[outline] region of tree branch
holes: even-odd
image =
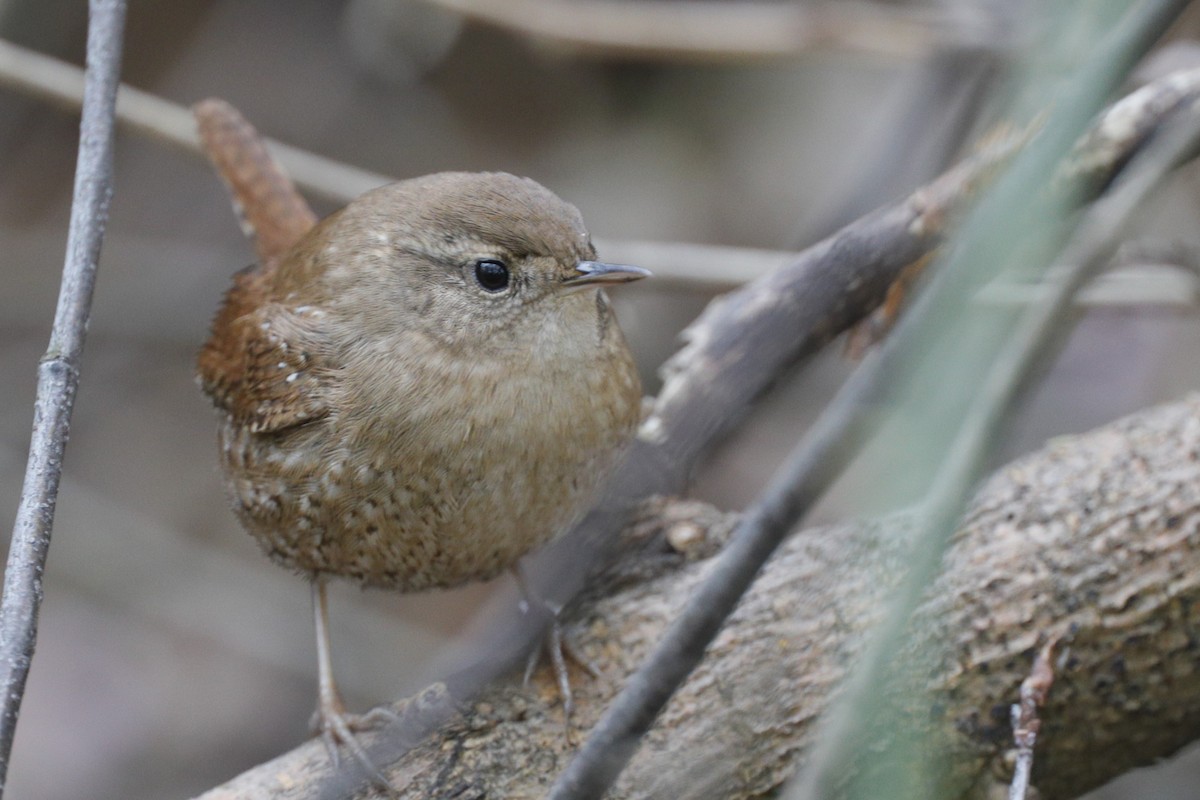
[[[79,109],[84,92],[84,72],[71,64],[0,39],[0,83],[57,103],[68,109]],[[338,162],[274,140],[266,140],[268,148],[301,187],[321,196],[344,203],[368,190],[390,182],[391,178]],[[117,114],[120,121],[141,133],[198,155],[202,154],[194,119],[190,109],[126,85],[120,85],[117,102]]]
[[[38,615],[43,592],[42,579],[52,531],[62,464],[79,377],[80,360],[87,328],[96,273],[111,195],[115,128],[114,109],[120,69],[125,11],[125,0],[90,0],[86,77],[75,183],[62,281],[49,346],[40,363],[29,457],[6,565],[0,611],[0,792],[2,795],[25,684],[36,643]]]
[[[659,463],[691,465],[694,453],[742,415],[754,397],[788,366],[812,354],[876,307],[897,277],[914,263],[932,254],[941,243],[949,220],[963,209],[1029,139],[1017,134],[992,139],[976,153],[902,201],[865,216],[800,254],[796,259],[740,289],[717,298],[682,334],[684,345],[662,368],[664,384],[641,436],[666,448],[670,456],[658,459]],[[1172,74],[1136,91],[1107,108],[1078,144],[1063,174],[1092,188],[1080,200],[1087,200],[1111,181],[1137,150],[1176,109],[1200,95],[1200,68]]]
[[[905,738],[954,757],[941,797],[964,797],[972,787],[1008,780],[1011,706],[1043,640],[1059,637],[1069,651],[1043,713],[1034,778],[1044,798],[1073,798],[1137,766],[1153,763],[1189,743],[1200,729],[1200,673],[1191,644],[1200,632],[1200,494],[1200,401],[1199,397],[1139,413],[1085,435],[1064,439],[1003,469],[982,487],[947,553],[947,568],[927,592],[907,653],[926,653],[930,701],[907,708]],[[881,614],[881,601],[903,577],[903,567],[917,531],[910,516],[876,522],[805,530],[790,538],[770,561],[701,664],[671,702],[613,791],[611,798],[754,798],[775,793],[811,752],[818,724]],[[623,559],[600,577],[568,631],[605,676],[598,681],[576,673],[577,725],[587,730],[714,567],[713,554],[738,520],[697,502],[658,501],[648,504],[622,537]],[[527,692],[515,682],[492,685],[388,771],[411,798],[542,798],[546,780],[571,754],[549,669],[542,668]],[[318,742],[310,742],[203,795],[205,800],[329,797],[326,756]],[[412,715],[441,702],[435,691],[407,707]],[[878,755],[897,743],[875,742],[870,750]]]

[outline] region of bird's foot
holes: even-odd
[[[554,671],[556,682],[563,705],[564,724],[570,737],[572,715],[574,711],[574,700],[567,663],[568,658],[582,668],[594,679],[601,679],[601,672],[582,652],[566,633],[560,619],[561,608],[541,599],[540,604],[551,616],[551,622],[540,646],[532,650],[526,663],[523,683],[528,688],[534,671],[540,662],[543,651],[549,656],[550,663]],[[526,600],[522,605],[522,611],[527,613],[531,610]]]
[[[523,684],[528,689],[534,670],[538,667],[542,651],[548,652],[563,706],[566,737],[571,740],[571,722],[574,709],[574,700],[566,662],[568,657],[579,665],[594,679],[602,678],[600,671],[579,649],[565,633],[561,620],[562,606],[546,599],[536,592],[526,579],[519,564],[510,568],[521,594],[519,609],[523,615],[533,617],[540,625],[549,619],[549,626],[540,645],[532,650],[526,663]]]
[[[345,748],[378,787],[385,791],[388,797],[399,798],[398,792],[381,770],[375,765],[355,733],[377,728],[398,720],[398,715],[388,707],[378,707],[363,715],[347,713],[339,697],[320,702],[310,721],[310,729],[313,734],[321,737],[334,768],[339,769],[341,748]]]

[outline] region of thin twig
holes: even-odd
[[[961,277],[948,269],[947,279],[922,299],[923,314],[914,313],[885,350],[886,357],[867,361],[810,431],[742,522],[715,568],[647,661],[639,668],[550,791],[550,800],[581,800],[600,797],[610,787],[673,692],[699,662],[707,646],[770,554],[846,463],[869,427],[867,399],[913,343],[926,335],[921,326],[937,319],[947,300],[963,297],[964,282],[981,282],[979,275]],[[996,237],[1015,236],[1014,222],[1024,225],[1035,207],[1015,203],[1056,166],[1132,61],[1152,43],[1181,9],[1181,3],[1165,1],[1140,7],[1080,71],[1085,76],[1062,101],[1036,146],[1027,151],[966,226],[959,257],[966,261],[988,252]],[[858,732],[849,722],[820,746],[837,758],[814,759],[822,766],[841,765],[846,752],[843,748]],[[817,790],[805,796],[829,796],[829,769],[812,772],[803,787]],[[974,472],[960,469],[947,481],[946,496],[950,497]],[[985,415],[968,429],[979,437],[991,431],[992,416]],[[1024,212],[997,229],[1008,209],[1016,207]],[[997,390],[993,396],[1005,402],[1009,395]]]
[[[1025,800],[1028,790],[1034,755],[1034,749],[1041,724],[1039,711],[1044,705],[1055,678],[1053,663],[1056,640],[1052,639],[1046,643],[1036,656],[1029,675],[1020,686],[1018,703],[1013,704],[1011,711],[1014,740],[1016,747],[1016,756],[1013,779],[1010,785],[1009,800]]]
[[[97,266],[111,197],[115,126],[114,108],[120,69],[125,11],[125,0],[89,0],[86,83],[83,94],[80,141],[63,276],[48,349],[39,364],[32,436],[24,483],[10,544],[0,609],[0,796],[6,783],[9,760],[25,684],[36,643],[38,614],[43,593],[42,578],[50,541],[65,448],[79,377],[79,366],[89,316]]]
[[[707,61],[751,61],[795,57],[817,49],[853,51],[896,58],[918,58],[945,47],[1000,47],[976,7],[899,5],[867,2],[826,2],[815,4],[746,2],[731,5],[713,0],[661,3],[620,0],[426,0],[435,5],[472,19],[540,40],[555,46],[610,58]]]
[[[55,102],[71,110],[79,109],[84,90],[84,72],[73,65],[0,39],[0,83]],[[390,182],[392,178],[363,170],[274,140],[267,140],[268,147],[299,186],[320,196],[344,203],[368,190]],[[189,108],[123,84],[118,92],[117,113],[120,121],[138,131],[198,155],[202,154],[193,116]]]

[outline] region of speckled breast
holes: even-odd
[[[340,419],[327,419],[278,433],[254,433],[225,419],[220,428],[220,443],[231,501],[240,520],[272,559],[298,572],[344,577],[363,584],[409,591],[451,586],[492,577],[512,566],[520,557],[567,529],[586,510],[638,422],[641,387],[629,356],[622,346],[617,370],[584,370],[575,381],[560,381],[531,389],[514,380],[511,400],[495,404],[494,418],[460,414],[445,424],[420,426],[373,438],[386,444],[367,445]]]

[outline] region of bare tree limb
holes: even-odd
[[[1010,707],[1042,643],[1057,636],[1069,650],[1043,712],[1033,779],[1046,799],[1075,797],[1137,766],[1153,763],[1192,741],[1200,728],[1200,671],[1193,647],[1200,630],[1200,469],[1200,396],[1146,411],[1086,434],[1063,439],[1006,467],[982,486],[947,555],[948,567],[929,589],[909,651],[928,654],[929,701],[912,704],[904,735],[951,755],[955,764],[939,797],[964,799],[973,787],[1012,780]],[[615,800],[663,798],[742,800],[772,796],[802,764],[818,736],[818,723],[880,617],[881,601],[897,584],[917,530],[909,516],[875,522],[804,530],[791,537],[771,560],[701,664],[670,704],[610,796]],[[738,519],[695,502],[656,501],[647,505],[622,538],[622,559],[599,578],[568,631],[605,677],[576,676],[577,724],[587,730],[713,568],[712,556]],[[435,736],[413,748],[389,773],[406,797],[433,800],[544,798],[546,778],[571,755],[549,669],[542,668],[527,691],[513,675],[451,713]],[[312,741],[204,794],[205,800],[329,798],[326,754]],[[438,706],[435,690],[408,707]]]
[[[993,138],[978,152],[899,203],[885,207],[854,222],[771,273],[714,301],[683,333],[684,345],[662,368],[664,384],[641,435],[652,442],[669,443],[670,457],[660,461],[689,464],[692,449],[721,431],[721,418],[738,419],[753,397],[787,365],[814,352],[875,307],[901,272],[938,248],[950,218],[965,206],[1027,140],[1021,135]],[[1137,149],[1175,109],[1200,94],[1200,70],[1195,69],[1169,75],[1123,98],[1106,110],[1076,147],[1065,173],[1098,190],[1113,178]]]
[[[97,268],[111,196],[115,129],[114,109],[121,63],[125,9],[125,0],[89,0],[86,83],[83,94],[79,149],[63,277],[48,349],[40,361],[29,457],[5,570],[0,617],[0,795],[6,783],[10,755],[26,681],[36,643],[38,614],[43,593],[42,579],[52,531],[64,453],[70,425]]]

